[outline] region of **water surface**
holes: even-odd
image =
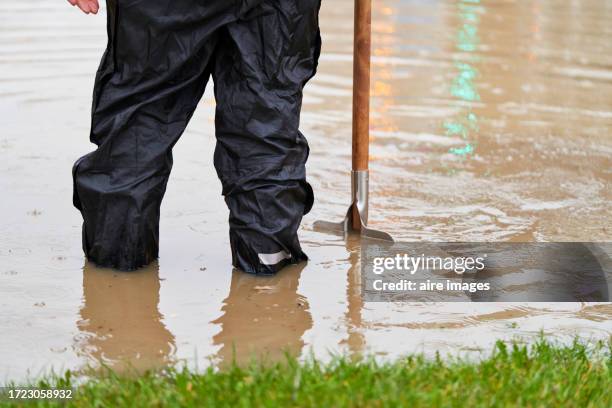
[[[308,171],[318,200],[299,233],[311,261],[268,279],[249,276],[231,269],[226,211],[212,164],[214,100],[209,89],[175,151],[175,164],[162,209],[160,262],[130,275],[97,268],[84,261],[80,240],[80,215],[72,206],[71,163],[93,147],[88,142],[90,100],[94,74],[105,43],[105,16],[83,16],[60,0],[0,2],[0,192],[0,381],[34,376],[43,371],[104,363],[117,368],[152,368],[183,360],[197,367],[245,359],[255,351],[277,359],[284,350],[327,358],[330,352],[375,354],[385,358],[412,352],[461,354],[489,350],[495,339],[534,339],[541,331],[565,342],[577,335],[587,338],[608,338],[612,331],[611,304],[459,304],[455,303],[363,304],[359,286],[359,241],[313,232],[312,223],[318,219],[339,220],[349,201],[352,40],[352,0],[324,0],[321,15],[324,45],[318,75],[306,88],[301,127],[312,145]],[[487,0],[440,1],[374,0],[371,173],[371,224],[400,240],[545,241],[609,241],[612,229],[612,41],[612,2],[589,0],[579,2]]]

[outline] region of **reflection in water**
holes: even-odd
[[[362,310],[364,305],[364,300],[362,296],[361,272],[360,255],[361,241],[359,236],[352,234],[346,235],[346,248],[348,252],[349,259],[348,260],[349,268],[347,272],[347,287],[346,291],[347,301],[347,309],[345,314],[348,336],[343,342],[347,344],[351,356],[358,357],[362,355],[365,347],[365,338],[363,332]]]
[[[464,157],[474,152],[474,145],[473,138],[478,131],[478,118],[472,110],[472,103],[480,100],[480,96],[474,82],[479,73],[472,63],[478,61],[478,57],[475,53],[479,44],[478,29],[479,13],[483,12],[483,8],[477,5],[480,0],[464,0],[456,5],[459,13],[459,27],[456,46],[459,55],[455,62],[458,72],[451,87],[451,93],[458,101],[458,105],[463,109],[452,119],[444,122],[446,136],[460,136],[464,142],[464,146],[450,148],[449,153]]]
[[[88,261],[83,268],[83,303],[80,313],[81,319],[78,323],[78,327],[81,332],[76,345],[77,353],[85,355],[95,365],[102,363],[118,370],[134,369],[139,371],[163,366],[171,362],[175,346],[175,340],[162,321],[163,317],[158,309],[160,284],[158,262],[140,270],[126,273],[98,267]]]
[[[238,270],[233,270],[229,295],[224,301],[222,309],[223,315],[213,322],[221,326],[221,332],[213,337],[214,344],[222,346],[217,355],[222,364],[227,364],[233,361],[244,362],[253,357],[265,359],[279,359],[286,353],[298,356],[304,346],[303,335],[313,324],[306,298],[297,292],[301,273],[307,263],[302,263],[284,269],[274,276],[268,277],[250,275]]]
[[[377,41],[373,43],[372,55],[375,57],[372,63],[372,70],[371,75],[372,84],[370,114],[370,145],[374,146],[384,141],[384,137],[379,141],[379,135],[391,135],[399,130],[395,118],[389,112],[397,103],[395,92],[394,83],[397,79],[394,76],[394,68],[391,64],[378,62],[382,59],[392,57],[397,51],[397,36],[393,35],[396,29],[396,22],[392,16],[397,16],[395,7],[391,6],[382,9],[380,12],[390,19],[383,24],[379,25],[375,17],[373,22],[375,35],[381,34]],[[371,163],[380,160],[379,156],[370,152],[369,159]]]

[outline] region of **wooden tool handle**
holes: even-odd
[[[352,141],[352,169],[355,171],[368,170],[369,148],[369,126],[370,82],[371,36],[371,0],[355,0],[354,29],[353,88],[353,118]]]

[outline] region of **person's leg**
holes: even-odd
[[[228,6],[225,1],[203,2],[187,0],[125,1],[107,0],[109,44],[96,76],[92,112],[91,141],[98,146],[97,150],[79,159],[74,166],[74,204],[83,214],[83,245],[86,256],[98,265],[126,270],[136,269],[154,260],[158,254],[158,227],[160,206],[172,165],[172,148],[184,130],[203,92],[209,76],[208,67],[216,42],[216,33],[219,27],[235,19],[234,12],[235,6]]]
[[[305,166],[309,150],[306,140],[298,130],[303,86],[315,74],[320,48],[320,38],[318,24],[319,0],[269,0],[255,7],[240,20],[226,26],[221,35],[213,73],[217,103],[216,118],[217,145],[215,152],[215,166],[223,186],[223,193],[230,212],[230,237],[234,266],[250,273],[271,274],[288,264],[308,259],[300,247],[297,232],[303,215],[309,211],[313,200],[312,189],[306,181]]]

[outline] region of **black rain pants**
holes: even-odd
[[[216,102],[216,144],[214,163],[230,213],[230,239],[234,266],[250,273],[271,274],[288,264],[308,259],[299,246],[297,231],[303,215],[310,211],[314,193],[305,178],[305,165],[309,150],[306,139],[298,129],[303,86],[315,74],[320,48],[320,35],[318,25],[319,0],[107,0],[108,44],[96,76],[92,110],[91,141],[99,147],[74,164],[74,204],[83,215],[83,248],[88,259],[101,266],[132,270],[149,263],[158,257],[160,207],[173,162],[172,149],[187,125],[203,93],[209,77],[213,77]]]

